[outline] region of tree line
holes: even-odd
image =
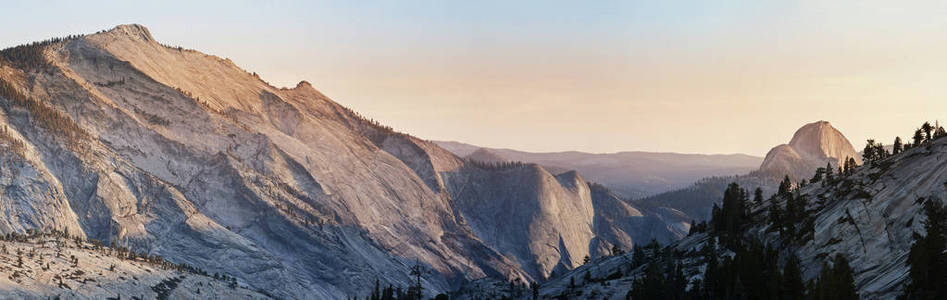
[[[702,222],[693,227],[690,234],[707,233],[708,237],[706,244],[701,250],[702,261],[705,265],[701,279],[685,283],[690,289],[681,288],[677,267],[665,262],[663,267],[648,266],[634,288],[626,295],[628,299],[859,299],[855,288],[853,271],[846,257],[841,253],[822,263],[822,269],[819,275],[807,281],[803,279],[799,258],[791,251],[781,254],[779,248],[792,249],[794,244],[802,244],[813,236],[814,218],[807,209],[809,198],[799,192],[801,184],[794,185],[787,175],[780,184],[776,193],[765,200],[762,189],[758,188],[751,193],[736,183],[730,183],[724,193],[721,206],[715,205],[709,222]],[[768,232],[775,232],[780,237],[775,244],[765,242],[747,235],[746,229],[759,224],[769,224]],[[834,172],[830,165],[819,173],[834,181]],[[769,205],[754,216],[749,208],[754,205]],[[826,180],[821,177],[814,182]]]
[[[891,152],[887,151],[883,144],[872,139],[868,139],[865,147],[863,151],[863,163],[868,164],[875,165],[876,163],[903,152],[941,138],[947,136],[947,130],[940,126],[937,120],[933,125],[929,122],[925,122],[914,131],[911,142],[903,142],[900,137],[896,137],[893,143]]]
[[[29,112],[29,117],[30,124],[43,129],[52,134],[52,136],[62,142],[71,149],[78,152],[82,152],[86,147],[80,142],[89,138],[89,134],[83,129],[69,116],[41,101],[39,101],[17,89],[14,85],[0,77],[0,97],[7,99],[13,107],[22,108]],[[9,104],[4,106],[8,113],[10,112]]]

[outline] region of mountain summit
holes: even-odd
[[[776,146],[768,152],[760,168],[761,173],[779,176],[788,175],[795,180],[804,179],[813,174],[816,168],[821,167],[828,163],[837,166],[843,163],[849,157],[853,158],[860,163],[860,158],[847,138],[827,121],[819,121],[804,125],[796,131],[789,143]]]

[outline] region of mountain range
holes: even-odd
[[[224,58],[159,43],[143,25],[121,25],[107,31],[50,40],[0,50],[0,147],[0,182],[3,186],[1,231],[21,234],[63,232],[68,237],[102,246],[131,260],[154,257],[194,269],[197,274],[219,274],[239,286],[278,298],[339,298],[371,292],[366,282],[403,287],[421,283],[427,296],[450,291],[473,279],[489,277],[526,282],[542,281],[580,265],[586,257],[597,257],[653,239],[668,242],[682,238],[690,228],[685,215],[670,208],[638,208],[604,186],[589,183],[578,172],[557,172],[535,163],[487,163],[465,159],[431,143],[374,122],[333,101],[304,81],[291,88],[278,88]],[[33,297],[55,297],[67,292],[61,288],[0,287]],[[113,297],[94,290],[70,295],[82,298]],[[39,283],[56,286],[51,277]]]
[[[590,153],[574,151],[539,153],[497,148],[487,148],[458,142],[434,141],[441,147],[461,157],[485,162],[516,161],[540,164],[549,170],[558,171],[576,170],[592,181],[602,184],[626,199],[635,199],[683,188],[702,178],[713,176],[744,174],[759,168],[763,158],[741,154],[714,155],[647,152]]]
[[[695,254],[717,240],[704,221],[714,219],[731,182],[774,200],[753,203],[746,211],[754,217],[745,234],[773,243],[782,242],[761,216],[787,193],[784,178],[796,183],[792,192],[810,200],[804,210],[813,212],[811,238],[789,248],[807,265],[818,265],[826,256],[844,252],[856,266],[856,284],[862,295],[884,299],[894,295],[905,279],[905,257],[913,234],[923,230],[915,217],[923,199],[944,198],[943,141],[934,141],[818,184],[802,184],[827,163],[834,169],[851,157],[861,164],[860,156],[841,132],[824,120],[802,126],[787,144],[774,147],[763,159],[746,155],[710,155],[634,152],[599,154],[576,152],[538,153],[423,140],[378,123],[334,101],[303,80],[291,88],[276,87],[227,59],[159,43],[145,26],[131,24],[88,35],[69,36],[0,50],[0,208],[4,250],[0,252],[0,294],[28,298],[66,297],[95,299],[118,296],[152,298],[174,296],[180,298],[226,297],[332,299],[367,295],[383,285],[404,288],[420,284],[424,297],[451,292],[455,298],[481,298],[478,293],[510,284],[509,296],[522,298],[526,283],[537,283],[536,292],[547,297],[593,295],[623,298],[645,266],[635,262],[632,251],[654,240],[649,253],[679,253],[688,260],[687,274],[695,280],[706,262]],[[806,267],[803,275],[812,279],[820,269]],[[35,261],[21,262],[24,250]],[[5,248],[16,247],[16,260]],[[48,260],[59,264],[54,268],[42,264]],[[584,273],[597,280],[578,280]]]

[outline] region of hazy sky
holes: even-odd
[[[773,145],[786,142],[800,125],[817,120],[829,120],[860,149],[867,137],[877,137],[889,145],[895,135],[906,137],[925,119],[947,118],[947,3],[936,1],[668,1],[314,1],[163,1],[159,4],[138,2],[34,1],[0,2],[0,47],[74,33],[89,33],[124,23],[143,23],[158,40],[225,57],[277,86],[292,86],[305,79],[336,101],[402,131],[427,139],[457,140],[487,146],[536,151],[577,150],[599,152],[634,150],[700,153],[746,153],[762,156]]]

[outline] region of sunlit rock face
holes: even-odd
[[[777,146],[769,151],[760,167],[760,172],[777,176],[788,175],[795,180],[805,179],[812,176],[817,168],[822,167],[829,163],[836,167],[844,163],[846,159],[853,158],[860,164],[860,155],[856,152],[847,138],[827,121],[819,121],[805,125],[796,131],[789,143]]]
[[[276,88],[226,59],[158,43],[145,26],[123,25],[107,31],[27,48],[29,55],[0,60],[0,78],[8,88],[0,97],[2,129],[0,183],[5,188],[0,207],[8,217],[0,221],[0,230],[22,232],[28,229],[54,229],[127,247],[237,278],[241,285],[268,291],[276,297],[329,299],[370,293],[368,282],[406,286],[413,282],[408,269],[418,262],[429,271],[422,278],[427,294],[450,290],[471,279],[490,277],[506,279],[540,280],[557,270],[569,270],[612,244],[630,247],[633,228],[618,224],[607,225],[609,235],[596,239],[602,214],[588,182],[575,172],[553,174],[535,163],[496,167],[463,159],[437,146],[373,122],[327,98],[305,81],[292,88]],[[608,212],[608,222],[638,216],[633,208]],[[644,236],[673,234],[667,228],[649,231]],[[616,197],[607,207],[624,207]]]

